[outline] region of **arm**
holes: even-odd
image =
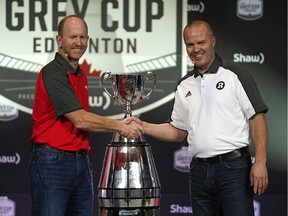
[[[126,119],[125,119],[121,121],[108,118],[94,114],[95,113],[88,112],[82,109],[80,109],[66,114],[65,115],[66,118],[71,121],[76,128],[81,129],[88,132],[122,132],[126,134],[128,138],[133,138],[140,135],[142,130],[141,126],[132,121],[128,126],[128,123]]]
[[[153,137],[160,140],[168,142],[170,141],[173,142],[178,142],[182,141],[186,138],[187,134],[187,132],[176,128],[169,123],[158,124],[154,124],[142,121],[143,133]]]
[[[268,173],[266,165],[267,157],[267,152],[268,132],[267,125],[264,113],[260,113],[255,115],[251,120],[250,118],[250,123],[252,127],[252,133],[255,145],[255,161],[253,165],[252,166],[250,173],[250,178],[251,184],[253,187],[254,193],[262,194],[267,187],[268,185]]]

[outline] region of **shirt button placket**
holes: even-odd
[[[201,89],[202,95],[205,94],[205,74],[201,79]]]

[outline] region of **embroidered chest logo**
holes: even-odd
[[[216,84],[216,88],[219,90],[222,90],[225,86],[225,85],[224,81],[220,81]]]

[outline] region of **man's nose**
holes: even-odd
[[[200,50],[200,46],[196,44],[195,43],[193,50],[193,52],[198,52]]]
[[[80,37],[76,37],[76,41],[74,42],[78,45],[81,45],[82,42]]]

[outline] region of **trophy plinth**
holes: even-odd
[[[99,216],[116,216],[120,215],[139,216],[156,216],[160,215],[159,211],[160,203],[160,183],[154,160],[152,153],[151,146],[147,144],[143,135],[135,139],[129,139],[124,137],[119,133],[114,133],[111,143],[107,146],[104,158],[101,175],[98,187]],[[101,82],[107,94],[120,104],[124,105],[124,118],[132,116],[131,106],[138,103],[143,99],[149,96],[152,92],[156,85],[156,77],[153,72],[148,72],[144,75],[134,74],[111,74],[111,72],[104,72],[101,77]],[[153,85],[149,92],[144,95],[145,81],[152,77],[153,81]],[[111,80],[112,84],[113,94],[110,93],[104,84],[104,79],[106,76]]]

